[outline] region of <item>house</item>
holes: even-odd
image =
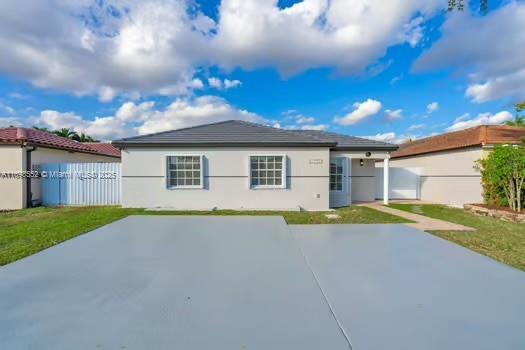
[[[519,144],[525,136],[525,128],[495,125],[481,126],[421,139],[400,145],[400,149],[392,154],[390,164],[393,175],[397,169],[419,169],[419,199],[426,201],[441,203],[456,206],[461,206],[466,203],[479,203],[483,201],[481,175],[476,166],[476,161],[484,157],[495,145],[508,144]],[[394,185],[392,190],[396,190]]]
[[[120,162],[120,150],[109,144],[81,143],[46,132],[29,128],[11,127],[0,129],[0,210],[21,209],[39,203],[41,199],[41,186],[39,177],[29,180],[23,172],[35,170],[38,165],[48,163],[77,162]]]
[[[112,143],[122,149],[122,203],[124,207],[192,209],[208,210],[213,209],[322,210],[349,205],[356,201],[371,201],[375,200],[374,175],[374,162],[379,159],[385,162],[387,172],[390,153],[397,149],[396,145],[344,135],[318,131],[294,131],[275,128],[238,120],[231,120],[176,130],[118,140]],[[387,180],[384,188],[388,188]]]

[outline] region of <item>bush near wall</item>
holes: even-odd
[[[504,145],[496,146],[494,150],[488,156],[478,162],[478,166],[481,171],[485,202],[490,205],[507,206],[515,211],[520,212],[525,205],[525,143],[518,145]]]

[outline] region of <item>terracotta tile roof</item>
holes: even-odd
[[[476,146],[502,144],[517,144],[521,143],[521,139],[525,137],[525,128],[521,127],[503,126],[495,125],[489,126],[480,126],[459,131],[447,133],[422,139],[407,143],[401,144],[399,150],[392,154],[392,158],[397,158],[415,155],[442,151]]]
[[[97,150],[98,152],[106,154],[115,156],[116,157],[121,157],[121,153],[120,149],[116,148],[112,144],[108,143],[83,143],[81,144],[86,145],[93,149]]]
[[[105,155],[115,157],[120,157],[120,151],[109,144],[101,144],[102,146],[95,146],[91,143],[82,143],[62,137],[43,131],[30,128],[12,127],[0,128],[0,144],[20,144],[27,143],[33,145],[78,152]]]

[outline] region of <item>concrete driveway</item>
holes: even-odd
[[[415,349],[525,349],[523,330],[525,310],[525,274],[420,231],[400,225],[341,225],[287,226],[281,217],[200,217],[134,216],[121,220],[17,262],[0,268],[0,343],[4,349],[314,349]]]

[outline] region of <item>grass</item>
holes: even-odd
[[[423,215],[430,217],[468,226],[476,229],[476,232],[440,231],[434,231],[430,233],[458,244],[499,261],[525,271],[525,224],[521,224],[508,222],[495,218],[480,216],[473,214],[463,210],[439,205],[422,205],[400,204],[390,204],[392,208],[398,209]]]
[[[282,215],[288,224],[369,223],[399,223],[408,221],[401,218],[363,207],[350,207],[338,209],[334,214],[338,214],[341,218],[333,220],[327,219],[324,212],[286,212],[264,211],[235,211],[229,210],[208,212],[196,211],[145,211],[141,209],[127,209],[115,207],[79,207],[49,208],[41,207],[0,213],[0,266],[4,265],[52,246],[69,239],[130,215],[274,215]]]

